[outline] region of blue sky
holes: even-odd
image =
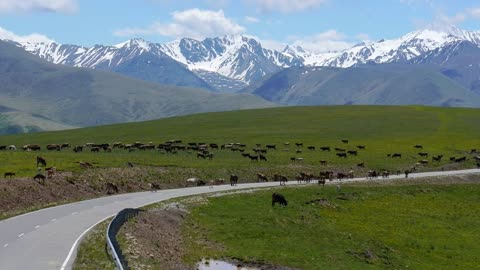
[[[438,25],[455,25],[468,30],[480,30],[480,2],[463,0],[278,0],[0,0],[0,27],[17,35],[21,36],[38,33],[58,42],[91,46],[95,44],[115,44],[134,37],[138,37],[155,42],[166,42],[185,36],[201,39],[205,37],[229,34],[247,34],[257,37],[270,47],[281,47],[285,43],[302,45],[318,51],[341,49],[363,40],[373,40],[395,38],[431,23]]]

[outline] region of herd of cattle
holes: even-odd
[[[169,140],[169,141],[156,145],[152,143],[145,143],[137,142],[129,144],[125,144],[120,142],[96,144],[97,143],[87,143],[83,145],[70,145],[69,143],[55,144],[48,144],[44,148],[37,144],[27,144],[20,148],[24,151],[40,151],[45,148],[48,151],[65,151],[69,149],[76,153],[85,151],[96,152],[111,152],[115,149],[119,149],[130,152],[137,151],[159,151],[166,154],[173,154],[183,151],[190,153],[195,153],[198,159],[214,159],[214,154],[213,150],[222,150],[226,151],[239,152],[242,157],[255,161],[268,161],[267,154],[272,151],[277,151],[278,147],[274,144],[267,144],[262,147],[262,144],[257,144],[248,152],[246,144],[238,143],[229,143],[220,145],[215,143],[194,142],[184,143],[180,140]],[[340,180],[354,177],[354,171],[344,172],[336,172],[329,170],[325,170],[316,175],[304,171],[295,177],[298,182],[309,182],[314,179],[318,179],[320,184],[325,184],[325,180],[331,180],[336,179]],[[336,147],[324,146],[318,147],[311,145],[305,147],[306,151],[315,151],[318,149],[323,152],[335,151],[336,157],[345,159],[351,156],[359,156],[361,151],[366,151],[367,147],[364,145],[356,145],[348,149],[344,147]],[[427,165],[430,161],[427,157],[431,156],[431,162],[439,162],[443,159],[443,154],[433,155],[424,151],[422,145],[415,145],[412,147],[418,150],[418,155],[421,159],[408,169],[404,171],[406,178],[410,172],[417,171],[417,167],[421,165]],[[46,159],[37,155],[37,167],[43,166],[47,175],[39,172],[34,178],[37,180],[42,181],[54,176],[57,168],[53,167],[46,168]],[[269,178],[266,174],[257,173],[257,181],[278,181],[283,186],[287,180],[287,176],[275,174]],[[367,178],[375,178],[379,177],[388,178],[391,173],[387,170],[381,170],[379,171],[371,170],[367,172]],[[480,169],[480,156],[476,155],[480,153],[476,148],[469,151],[476,163]],[[466,155],[459,157],[449,157],[450,162],[459,163],[467,161],[469,159]],[[295,154],[301,154],[304,149],[304,144],[296,141],[294,150]],[[0,145],[0,151],[17,151],[16,145]],[[80,168],[87,168],[94,167],[90,162],[79,161]],[[402,158],[402,153],[387,154],[387,158]],[[296,156],[289,159],[293,162],[301,162],[305,158]],[[230,181],[233,186],[239,179],[236,175],[231,175]],[[283,151],[290,151],[290,143],[283,143]],[[5,172],[3,177],[10,177],[15,176],[15,172]],[[366,163],[360,162],[355,165],[359,168],[364,168]],[[343,146],[348,146],[349,141],[345,139],[341,140]],[[320,165],[327,165],[328,160],[319,160]],[[195,183],[198,185],[206,184],[204,181]],[[401,171],[395,171],[396,175],[402,173]],[[132,167],[131,163],[127,163]]]

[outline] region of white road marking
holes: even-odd
[[[52,219],[51,221],[53,222],[57,220],[58,219]]]
[[[39,225],[38,225],[33,228],[36,229],[37,229],[41,226]]]
[[[22,234],[18,235],[19,238],[25,235],[23,232]]]
[[[72,215],[74,215],[78,213],[79,212],[73,212]]]
[[[94,224],[86,230],[76,239],[67,256],[60,269],[61,270],[65,270],[70,259],[73,254],[74,250],[75,250],[77,245],[82,238],[87,233],[93,228],[96,226],[114,215],[107,217]]]
[[[3,246],[4,248],[8,246],[10,244],[6,243],[8,244],[4,244]]]

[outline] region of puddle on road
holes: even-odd
[[[246,267],[238,267],[235,265],[227,262],[216,260],[205,260],[206,259],[203,260],[197,264],[197,269],[200,270],[258,270],[258,268]]]

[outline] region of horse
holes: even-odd
[[[36,163],[38,168],[40,166],[38,165],[43,165],[45,167],[47,166],[47,162],[46,162],[45,158],[41,157],[42,156],[37,156],[36,159]]]
[[[284,196],[278,193],[273,193],[272,196],[272,207],[276,205],[274,204],[277,203],[281,205],[282,206],[286,207],[288,204],[288,203]]]
[[[238,182],[238,176],[234,174],[231,174],[230,177],[230,182],[231,186],[236,186]]]

